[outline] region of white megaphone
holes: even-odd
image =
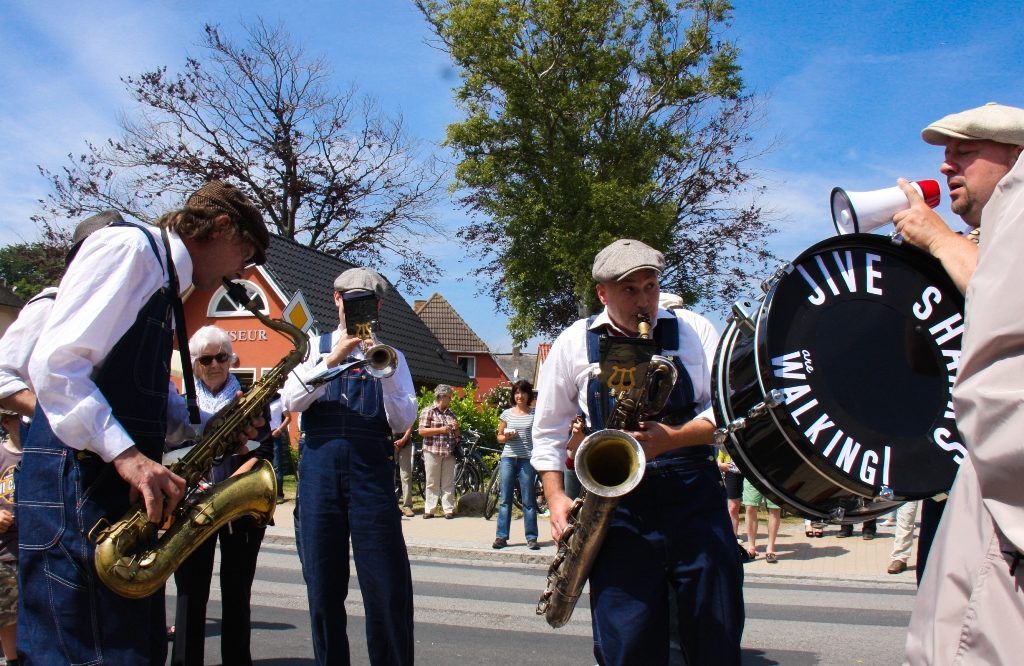
[[[894,214],[909,207],[906,194],[897,186],[877,190],[861,192],[848,192],[836,186],[831,193],[831,209],[833,221],[838,234],[865,233],[891,222]],[[934,208],[940,203],[940,186],[936,180],[920,180],[909,183],[918,191],[928,206]]]

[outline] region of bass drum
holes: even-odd
[[[957,374],[964,325],[963,298],[937,261],[913,247],[897,245],[886,236],[851,234],[818,242],[764,283],[761,302],[738,301],[716,352],[712,381],[714,407],[726,448],[746,478],[775,503],[807,518],[852,524],[879,516],[904,501],[930,497],[947,492],[966,453],[952,415],[951,388]]]

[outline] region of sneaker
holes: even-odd
[[[409,507],[401,507],[402,514],[407,517],[412,517],[415,515],[414,514],[413,510]]]
[[[444,514],[444,518],[449,520],[454,518],[454,514],[449,512]]]
[[[287,501],[284,495],[281,496],[278,496],[276,501],[278,505],[279,504],[285,503]]]
[[[896,526],[897,522],[891,519],[887,519],[877,524],[880,526],[887,527],[891,527]]]
[[[903,561],[899,560],[893,560],[886,571],[890,574],[899,574],[907,570],[907,563]]]
[[[536,539],[530,539],[527,543],[529,549],[534,550],[538,550],[541,548],[540,547]]]
[[[434,513],[432,512],[425,512],[423,516],[424,519],[431,519],[435,517]]]
[[[507,544],[507,539],[499,537],[495,539],[492,545],[492,549],[501,549],[507,547],[508,543]]]

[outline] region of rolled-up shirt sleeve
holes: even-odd
[[[396,370],[390,377],[381,379],[384,404],[389,425],[393,433],[404,433],[416,420],[418,406],[411,374],[404,354],[396,349],[398,360]]]
[[[578,322],[562,333],[555,341],[542,368],[537,390],[538,394],[532,435],[533,441],[531,464],[536,471],[564,471],[565,465],[566,447],[572,422],[579,410],[579,389],[577,382],[579,359],[581,352],[584,370],[590,367],[585,361],[585,348],[581,351],[574,348],[581,344],[585,345],[585,322]]]
[[[63,443],[74,449],[92,451],[108,462],[133,445],[131,437],[113,415],[110,405],[95,383],[94,377],[113,348],[134,323],[142,307],[167,279],[162,261],[155,255],[146,237],[136,227],[102,229],[86,240],[62,281],[50,316],[40,335],[29,364],[29,372],[38,400],[54,432]],[[191,264],[186,268],[179,266],[182,284],[187,286],[191,279]]]
[[[48,319],[54,303],[54,298],[42,297],[27,304],[20,312],[14,323],[9,327],[0,341],[0,398],[5,398],[24,390],[35,390],[29,383],[29,361],[43,327]],[[41,294],[57,292],[52,288],[47,288]]]
[[[398,360],[395,372],[390,377],[381,379],[384,406],[389,425],[393,432],[398,433],[404,432],[415,421],[417,409],[415,390],[406,358],[401,351],[396,350]],[[298,366],[289,377],[281,391],[282,403],[289,412],[303,412],[326,392],[327,384],[315,388],[308,386],[308,382],[326,369],[325,358],[327,354],[312,350],[307,360]],[[312,341],[311,348],[318,349],[319,337]],[[358,350],[353,353],[353,358],[362,359],[362,352]],[[332,345],[337,342],[338,334],[336,330],[332,335]]]

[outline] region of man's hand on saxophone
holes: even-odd
[[[679,426],[671,426],[655,421],[644,421],[640,423],[638,431],[633,431],[628,433],[640,443],[648,459],[652,459],[661,454],[677,448],[709,444],[713,442],[715,426],[705,419],[699,417]]]
[[[186,483],[184,479],[170,471],[167,467],[150,459],[133,446],[125,450],[112,461],[117,472],[131,487],[129,501],[134,504],[141,494],[150,523],[160,523],[172,513],[184,495]]]
[[[564,489],[562,471],[539,471],[542,482],[545,496],[550,514],[550,524],[552,537],[557,543],[560,539],[568,524],[568,515],[574,501],[566,495]]]

